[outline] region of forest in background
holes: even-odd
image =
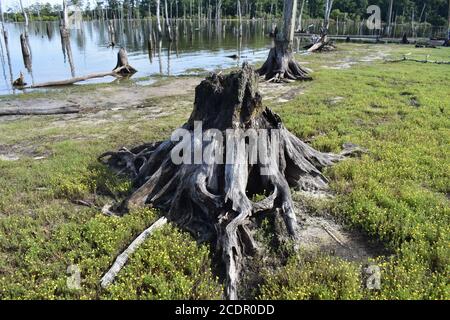
[[[450,12],[448,0],[371,0],[334,0],[331,14],[331,19],[340,19],[359,20],[368,16],[366,10],[369,5],[376,5],[380,6],[383,21],[389,21],[389,9],[392,1],[392,21],[399,23],[405,23],[411,21],[418,23],[428,23],[434,26],[443,26],[447,25]],[[283,8],[283,0],[167,0],[168,14],[170,18],[203,18],[207,19],[224,18],[234,18],[238,16],[239,7],[243,17],[249,19],[281,17]],[[68,3],[77,6],[82,9],[85,19],[114,18],[121,16],[132,19],[136,19],[150,17],[155,15],[158,2],[164,10],[165,1],[147,0],[109,0],[92,2],[87,0],[72,0]],[[53,5],[49,3],[35,3],[24,9],[30,14],[31,20],[40,20],[45,21],[58,20],[62,11],[62,0],[61,4]],[[325,0],[303,0],[304,4],[303,18],[322,18],[324,14]],[[4,13],[6,21],[20,22],[24,20],[19,1],[15,6],[7,7]],[[302,7],[302,1],[299,1],[298,10]]]

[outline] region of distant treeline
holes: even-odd
[[[241,13],[244,18],[272,18],[282,16],[283,0],[160,0],[161,14],[163,16],[165,1],[166,1],[170,18],[200,18],[213,19],[217,16],[224,18],[236,18],[238,11],[238,2],[241,8]],[[112,0],[96,1],[94,6],[89,0],[69,0],[68,4],[78,5],[86,19],[121,18],[133,19],[155,16],[157,0]],[[413,21],[417,23],[426,22],[435,26],[445,26],[448,22],[450,12],[449,7],[449,0],[393,0],[392,21],[403,23]],[[389,11],[391,0],[334,0],[331,15],[331,19],[340,19],[359,20],[368,16],[366,10],[369,5],[380,5],[383,21],[389,20]],[[32,20],[58,20],[62,7],[62,0],[61,5],[41,4],[33,4],[26,8]],[[298,11],[304,2],[303,18],[323,18],[326,0],[298,0]],[[12,8],[8,8],[5,14],[5,18],[10,21],[24,21],[19,5]]]

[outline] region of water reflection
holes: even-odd
[[[33,49],[33,82],[42,82],[65,79],[75,75],[79,75],[110,70],[115,66],[117,49],[123,46],[128,50],[130,63],[139,71],[134,77],[148,77],[155,74],[176,75],[195,71],[220,69],[241,64],[241,55],[251,62],[264,59],[271,42],[266,27],[272,24],[262,21],[245,21],[240,24],[236,21],[179,20],[161,24],[163,37],[158,37],[158,28],[155,21],[151,22],[147,19],[137,20],[115,20],[84,22],[78,29],[70,29],[67,39],[59,36],[59,22],[29,22],[29,47]],[[19,23],[5,23],[5,29],[9,32],[10,72],[14,77],[24,70],[24,62],[21,58],[20,34],[24,32],[24,25]],[[11,81],[5,78],[5,70],[3,79],[0,76],[0,94],[12,93]],[[172,33],[172,42],[165,35],[170,26]],[[112,81],[108,78],[92,80],[90,82]],[[237,55],[237,61],[226,57],[231,55]],[[32,80],[31,72],[26,76],[28,81]],[[8,49],[3,38],[2,48]],[[8,55],[2,54],[3,59]]]

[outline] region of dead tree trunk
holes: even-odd
[[[4,22],[3,13],[1,6],[0,7],[0,17],[1,29],[1,33],[2,33],[5,46],[7,60],[9,71],[10,79],[10,83],[13,83],[13,75],[12,70],[11,59],[10,55],[9,46],[8,35],[6,30],[4,26]]]
[[[162,34],[161,22],[160,17],[160,0],[156,0],[156,12],[157,26],[158,38],[161,38]]]
[[[68,10],[66,1],[64,0],[63,3],[63,8],[62,17],[60,20],[60,28],[61,38],[65,38],[69,37],[68,29],[69,23]]]
[[[450,0],[448,2],[448,17],[447,34],[447,38],[445,42],[444,41],[444,46],[445,46],[449,47],[450,45]]]
[[[26,39],[26,35],[25,34],[21,34],[20,36],[20,40],[21,48],[24,64],[26,68],[30,73],[32,68],[31,55]]]
[[[289,188],[301,188],[310,190],[327,188],[327,178],[321,173],[321,169],[343,159],[348,154],[354,150],[346,150],[339,155],[319,152],[300,140],[285,128],[279,116],[263,105],[258,89],[258,74],[249,66],[244,64],[243,69],[226,76],[213,74],[197,86],[194,108],[189,120],[166,141],[146,144],[130,149],[123,148],[117,152],[108,152],[100,156],[100,160],[119,172],[128,174],[133,180],[135,191],[119,205],[115,206],[116,211],[122,212],[149,204],[164,211],[169,221],[190,232],[200,241],[208,241],[215,244],[226,269],[226,296],[230,299],[237,299],[240,274],[246,257],[257,253],[258,245],[252,235],[258,225],[256,218],[266,214],[275,214],[283,218],[285,227],[282,235],[297,239],[298,224]],[[253,202],[254,195],[265,195],[264,200]]]
[[[109,42],[108,47],[112,47],[114,50],[114,48],[116,44],[115,31],[114,22],[110,19],[108,20],[108,24]]]
[[[407,37],[407,35],[405,32],[402,37],[401,44],[409,44],[410,42]]]
[[[325,6],[324,23],[323,27],[324,27],[326,33],[328,33],[329,26],[330,22],[330,16],[334,0],[326,0]]]
[[[328,32],[330,21],[330,16],[334,0],[326,0],[325,7],[324,19],[324,23],[321,29],[320,36],[313,40],[313,43],[305,47],[308,52],[312,52],[331,51],[336,49],[335,45],[330,41],[328,36]]]
[[[297,4],[297,0],[284,0],[283,25],[281,32],[277,30],[275,32],[275,45],[269,52],[268,58],[258,71],[259,75],[264,76],[266,80],[277,82],[299,80],[311,80],[307,70],[301,67],[295,60],[292,53],[292,47],[295,25],[295,19]]]
[[[302,0],[302,2],[299,15],[298,18],[298,23],[297,30],[298,32],[302,32],[302,18],[304,9],[305,1],[307,0]]]
[[[389,9],[388,20],[389,18],[388,25],[386,33],[387,36],[390,37],[392,32],[392,22],[393,4],[394,0],[390,0]]]
[[[31,49],[30,47],[28,35],[29,23],[28,15],[25,10],[23,6],[22,0],[19,1],[19,2],[21,9],[23,16],[24,14],[25,26],[25,31],[20,36],[21,49],[25,67],[31,74],[32,70],[32,64]]]
[[[168,11],[167,0],[164,0],[164,4],[165,20],[167,32],[168,40],[170,41],[174,40],[172,38],[172,35],[170,23]]]

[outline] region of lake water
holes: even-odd
[[[91,73],[109,71],[115,67],[119,48],[123,46],[127,49],[130,64],[138,70],[133,79],[147,77],[147,81],[158,75],[177,75],[193,73],[203,70],[212,70],[239,65],[246,60],[252,62],[263,60],[267,55],[272,41],[267,35],[272,23],[261,21],[244,21],[242,25],[242,37],[238,37],[238,23],[234,21],[223,21],[218,26],[214,21],[182,20],[178,21],[178,40],[170,42],[163,39],[159,50],[157,44],[153,44],[152,55],[148,49],[148,39],[152,29],[156,33],[155,21],[151,26],[148,20],[117,21],[114,22],[116,44],[115,48],[108,47],[110,37],[107,23],[103,21],[95,21],[83,22],[80,26],[70,29],[70,41],[71,55],[63,51],[58,22],[31,22],[29,28],[29,40],[32,56],[32,69],[27,71],[22,57],[20,43],[20,35],[24,30],[24,25],[20,23],[6,23],[4,28],[8,31],[10,64],[8,60],[3,37],[1,37],[0,57],[2,66],[0,70],[0,95],[22,92],[11,87],[11,79],[16,79],[22,70],[28,84],[67,79],[73,76],[81,76]],[[89,80],[89,82],[105,82],[114,81],[112,77]],[[227,55],[240,54],[241,60],[229,59]]]

